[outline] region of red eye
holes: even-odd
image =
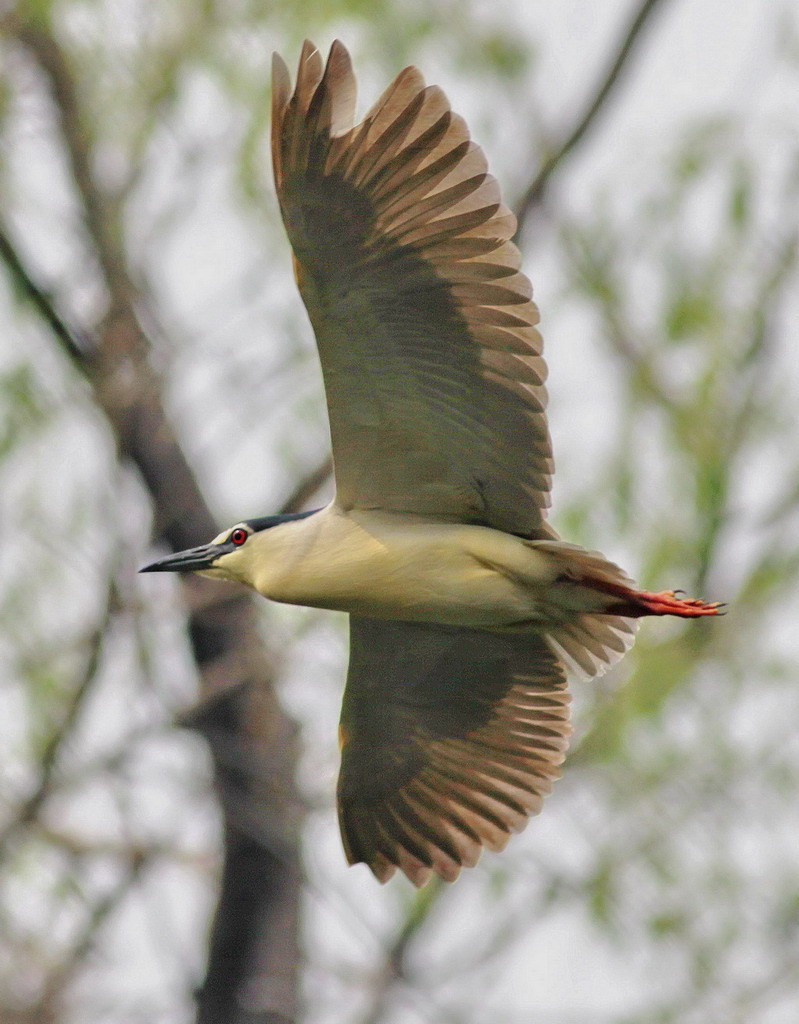
[[[246,530],[242,528],[237,528],[232,531],[229,539],[234,545],[239,546],[243,545],[248,538],[248,534]]]

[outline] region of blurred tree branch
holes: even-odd
[[[190,608],[189,635],[199,671],[202,702],[192,716],[192,725],[207,738],[214,756],[226,827],[223,890],[214,925],[206,981],[198,997],[201,1024],[251,1024],[293,1019],[296,1010],[297,922],[300,876],[297,857],[299,807],[293,785],[294,728],[274,697],[272,668],[264,651],[250,597],[218,587],[209,593],[207,582],[201,601],[191,599],[197,583],[186,580]],[[93,172],[91,144],[75,80],[63,50],[39,13],[29,19],[5,18],[3,26],[32,58],[42,75],[59,120],[63,148],[84,217],[86,235],[103,276],[109,298],[107,314],[91,333],[71,329],[29,270],[5,230],[0,238],[0,254],[16,284],[91,384],[95,398],[116,435],[120,456],[136,465],[152,497],[157,533],[175,549],[194,546],[218,531],[163,408],[160,382],[149,362],[150,343],[137,317],[137,291],[127,272],[119,213]],[[235,930],[235,949],[228,939]],[[249,913],[240,919],[242,905]]]
[[[63,994],[73,978],[81,971],[88,953],[96,947],[98,935],[103,926],[117,910],[134,887],[140,875],[150,863],[150,856],[135,854],[128,858],[123,870],[112,886],[99,900],[94,903],[81,928],[73,940],[69,951],[49,978],[45,991],[30,1012],[29,1018],[30,1024],[56,1024],[62,1019],[61,1006]]]
[[[40,777],[35,789],[23,802],[11,819],[0,828],[0,865],[9,850],[9,841],[15,833],[36,819],[42,806],[50,794],[61,750],[68,741],[79,719],[80,713],[96,679],[102,653],[103,642],[112,617],[117,598],[113,579],[110,584],[104,612],[87,644],[86,662],[80,679],[73,689],[61,721],[51,734],[45,746],[39,761]]]
[[[84,369],[84,361],[88,356],[87,347],[83,339],[78,338],[74,330],[59,314],[52,296],[46,294],[32,278],[12,241],[6,226],[0,218],[0,259],[4,263],[17,290],[36,311],[58,341],[65,352],[79,369]]]
[[[582,142],[596,121],[619,84],[639,44],[644,30],[659,7],[663,5],[663,0],[642,0],[623,32],[605,70],[589,94],[589,98],[582,113],[577,117],[572,127],[563,134],[561,140],[543,160],[535,176],[516,205],[517,235],[522,235],[529,217],[543,200],[545,192],[553,176],[573,150]]]
[[[447,890],[447,885],[435,877],[425,888],[414,894],[412,903],[392,942],[385,951],[383,968],[373,985],[370,1004],[362,1018],[362,1024],[378,1024],[388,1018],[391,997],[397,984],[409,984],[411,975],[408,966],[408,957],[415,946],[426,923],[431,917],[434,910]]]

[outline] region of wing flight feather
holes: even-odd
[[[543,519],[548,502],[552,462],[545,412],[545,367],[530,283],[520,269],[520,254],[511,240],[516,218],[502,203],[497,182],[488,172],[485,157],[438,87],[428,87],[415,67],[401,72],[358,125],[354,125],[355,81],[348,54],[340,43],[333,43],[326,66],[311,43],[304,44],[294,89],[283,61],[275,56],[273,78],[273,164],[281,211],[294,252],[299,286],[316,334],[324,374],[335,462],[337,501],[345,508],[378,508],[482,524],[530,536],[549,536]]]
[[[351,617],[351,659],[341,721],[342,764],[338,793],[339,817],[346,852],[350,863],[365,862],[382,882],[399,868],[418,886],[435,873],[452,881],[463,867],[475,864],[484,846],[497,851],[539,811],[564,758],[570,730],[565,673],[544,637],[533,634],[516,635],[426,623],[397,622]]]

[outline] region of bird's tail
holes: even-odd
[[[597,552],[558,540],[529,542],[536,550],[547,555],[554,563],[555,583],[550,592],[552,599],[551,620],[540,630],[573,678],[589,679],[602,674],[622,657],[632,645],[637,627],[636,617],[606,610],[617,595],[635,593],[635,584],[621,568]]]
[[[548,597],[551,620],[542,630],[552,648],[563,660],[566,667],[577,677],[590,678],[600,674],[621,658],[632,644],[638,619],[645,616],[666,615],[688,618],[720,614],[724,606],[718,603],[686,598],[673,591],[654,593],[638,589],[633,581],[616,565],[599,553],[560,541],[530,541],[534,548],[552,560],[554,579]]]

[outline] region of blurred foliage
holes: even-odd
[[[632,154],[613,137],[612,117],[596,126],[592,145],[619,153],[602,178],[564,176],[535,223],[536,244],[554,263],[548,320],[575,316],[593,353],[590,400],[602,402],[589,473],[569,480],[553,519],[569,538],[622,555],[644,586],[675,585],[730,602],[728,617],[703,629],[647,622],[633,652],[612,677],[578,691],[575,750],[545,814],[499,858],[489,858],[452,890],[439,885],[413,897],[401,882],[383,890],[343,866],[332,816],[335,705],[343,669],[324,621],[264,612],[285,663],[285,697],[313,740],[304,781],[310,804],[324,808],[308,842],[307,1020],[317,1022],[581,1020],[641,1024],[788,1024],[799,1010],[799,871],[795,857],[799,778],[797,661],[799,460],[796,357],[799,140],[793,119],[734,105],[696,117],[651,152]],[[321,393],[277,220],[268,171],[268,58],[272,49],[295,55],[303,38],[347,40],[369,101],[398,67],[411,61],[462,84],[478,118],[491,126],[512,85],[521,99],[505,113],[519,138],[494,169],[524,182],[528,108],[539,106],[530,71],[547,47],[515,3],[334,0],[318,2],[36,0],[1,16],[0,63],[1,198],[19,245],[65,315],[88,327],[105,313],[52,111],[29,58],[15,41],[16,19],[28,19],[61,41],[78,85],[85,139],[104,184],[101,206],[142,294],[141,317],[148,323],[176,419],[201,479],[223,509],[274,508],[325,448]],[[0,299],[0,510],[3,532],[0,770],[0,1019],[23,1024],[189,1020],[214,890],[218,831],[202,746],[170,725],[192,696],[192,669],[182,637],[183,615],[168,580],[145,589],[132,577],[148,541],[149,511],[140,487],[115,454],[72,368],[16,294]],[[799,92],[799,32],[794,10],[774,8],[774,41],[759,71]],[[587,396],[565,381],[563,393],[576,409]],[[562,979],[555,1008],[549,974]]]

